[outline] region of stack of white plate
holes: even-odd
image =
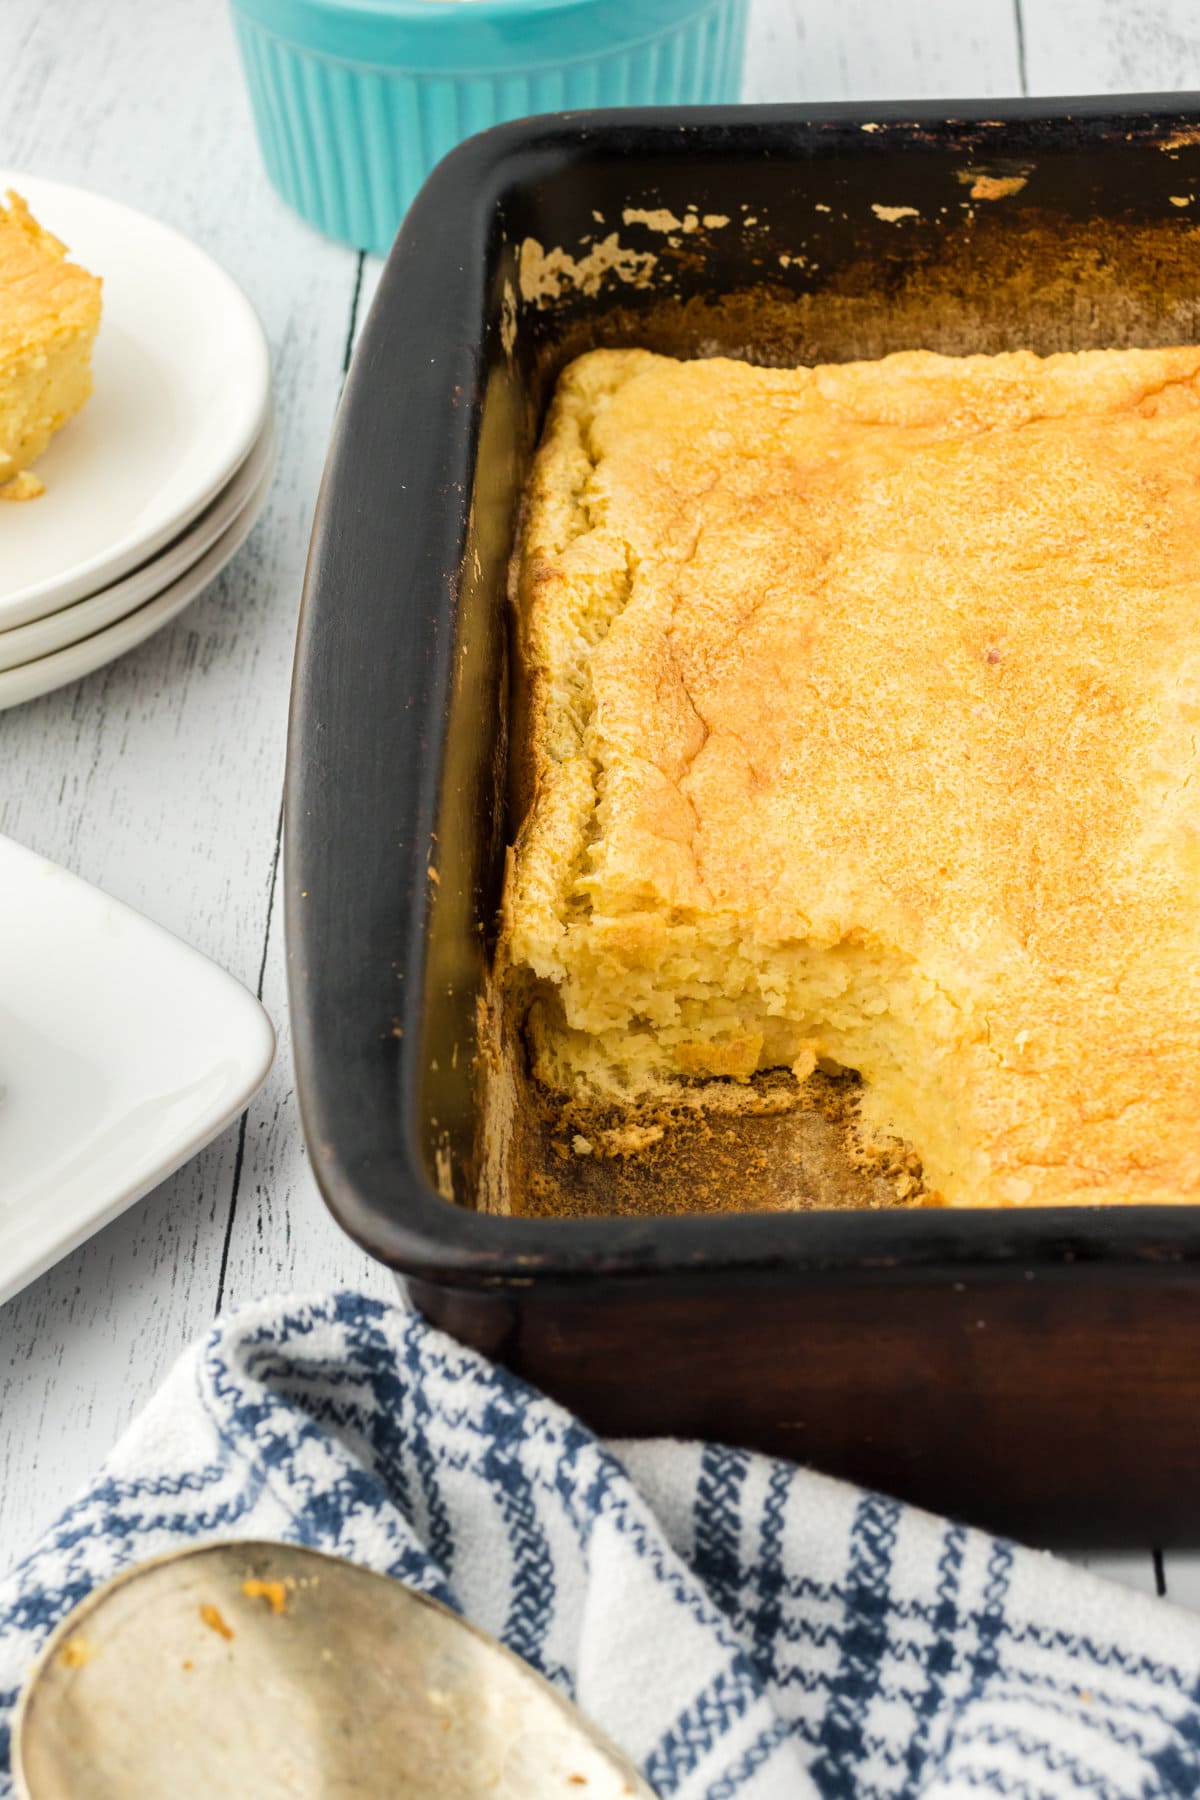
[[[0,193],[11,187],[26,198],[38,220],[66,243],[72,256],[103,278],[103,319],[94,354],[95,391],[81,413],[60,432],[36,467],[47,491],[30,502],[0,502],[0,708],[12,707],[86,675],[150,637],[201,592],[243,543],[265,503],[274,465],[268,352],[261,325],[238,286],[199,248],[169,228],[107,198],[22,173],[0,170]]]

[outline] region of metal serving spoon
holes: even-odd
[[[31,1671],[13,1721],[13,1772],[19,1800],[202,1800],[243,1795],[251,1800],[382,1800],[382,1796],[442,1800],[654,1800],[637,1771],[579,1712],[517,1657],[442,1605],[394,1580],[331,1556],[281,1543],[208,1544],[143,1563],[90,1594],[58,1628]]]

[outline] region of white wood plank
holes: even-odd
[[[1176,1604],[1193,1611],[1200,1611],[1200,1550],[1171,1550],[1163,1553],[1163,1564],[1165,1597]],[[1200,1540],[1200,1529],[1196,1535]]]
[[[264,981],[264,1002],[279,1025],[280,1041],[275,1067],[260,1097],[250,1109],[223,1290],[223,1309],[275,1292],[307,1292],[349,1286],[391,1300],[398,1295],[393,1275],[365,1254],[335,1225],[319,1194],[307,1158],[296,1102],[287,1011],[282,915],[284,886],[281,877],[276,887]]]
[[[1149,1549],[1112,1552],[1089,1552],[1070,1555],[1069,1560],[1103,1578],[1153,1596],[1157,1591],[1157,1575],[1153,1553]]]
[[[749,101],[908,99],[1006,95],[1020,92],[1016,19],[1012,0],[897,0],[839,0],[835,5],[813,5],[810,0],[755,0],[752,10],[742,97]]]
[[[214,1259],[222,1243],[237,1137],[236,1126],[190,1164],[187,1175],[172,1180],[0,1310],[0,1570],[25,1551],[66,1502],[85,1484],[134,1412],[144,1404],[184,1345],[204,1328],[213,1313]]]
[[[180,621],[138,652],[75,687],[0,717],[0,827],[140,907],[255,986],[262,956],[275,854],[294,622],[312,506],[340,380],[357,258],[311,233],[271,194],[258,161],[227,16],[205,0],[178,0],[148,9],[135,0],[108,0],[82,23],[72,0],[4,0],[0,44],[0,161],[95,187],[165,218],[212,251],[243,285],[263,317],[272,346],[282,456],[267,514],[234,564]],[[0,1562],[19,1551],[70,1495],[187,1341],[208,1325],[215,1308],[237,1144],[237,1128],[142,1205],[0,1312]]]
[[[1030,93],[1040,95],[1169,91],[1200,87],[1200,11],[1191,0],[1142,0],[1135,6],[1124,0],[1020,0],[1024,31],[1026,69]]]
[[[356,309],[353,343],[356,348],[376,294],[384,265],[384,259],[374,255],[364,255]]]
[[[367,1256],[335,1225],[318,1192],[307,1157],[296,1101],[286,994],[282,862],[277,869],[263,971],[262,998],[277,1026],[279,1041],[275,1065],[263,1091],[249,1112],[242,1167],[234,1202],[221,1295],[222,1311],[271,1292],[299,1292],[350,1286],[386,1298],[396,1298],[396,1283],[392,1274]],[[383,258],[365,255],[357,260],[347,344],[357,345],[383,269]]]

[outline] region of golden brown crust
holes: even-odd
[[[603,350],[565,371],[530,488],[517,591],[522,653],[529,674],[535,795],[506,887],[505,955],[544,983],[542,1076],[635,1096],[689,1074],[743,1078],[757,1068],[828,1060],[861,1070],[879,1122],[917,1147],[931,1185],[957,1204],[1191,1199],[1200,1183],[1200,349],[954,358],[911,351],[876,362],[782,371]]]
[[[101,287],[99,279],[68,259],[64,244],[36,221],[22,197],[11,191],[0,202],[0,358],[43,346],[48,335],[58,330],[93,326]]]
[[[37,222],[20,196],[11,192],[0,203],[0,498],[15,500],[33,499],[43,490],[40,481],[27,472],[53,435],[82,405],[91,391],[90,352],[101,314],[101,281],[67,258],[63,244]]]

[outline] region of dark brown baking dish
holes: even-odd
[[[505,566],[521,488],[554,374],[568,356],[601,342],[786,362],[845,359],[919,345],[951,352],[1196,341],[1200,110],[1174,99],[1048,103],[614,113],[529,120],[473,139],[440,165],[414,206],[392,253],[347,385],[319,504],[303,605],[289,750],[286,876],[291,997],[301,1109],[316,1175],[337,1221],[394,1271],[429,1317],[559,1396],[603,1432],[703,1434],[773,1450],[994,1527],[1057,1540],[1195,1541],[1200,1514],[1200,1218],[1195,1207],[994,1212],[901,1211],[559,1219],[493,1216],[472,1210],[480,1068],[471,1051],[508,837]]]

